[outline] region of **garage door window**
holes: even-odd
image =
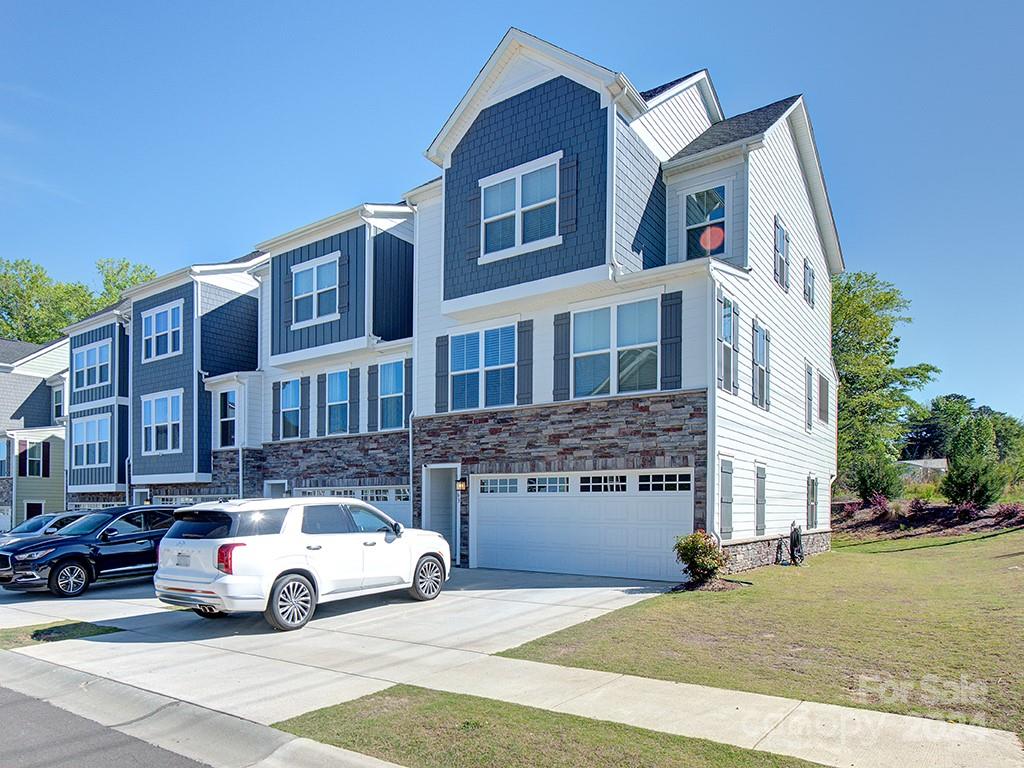
[[[541,477],[529,478],[527,481],[527,493],[568,493],[569,489],[569,477],[562,477],[555,476],[551,477]]]
[[[485,494],[501,494],[518,493],[518,480],[515,478],[489,478],[480,480],[480,493]]]
[[[362,490],[360,496],[361,500],[368,502],[385,502],[389,501],[389,492],[387,488],[373,488]]]
[[[647,300],[575,313],[573,317],[573,393],[578,398],[602,395],[653,391],[658,389],[658,299]],[[615,359],[614,374],[611,366]]]
[[[614,492],[623,493],[627,490],[626,484],[627,480],[626,476],[622,475],[601,475],[599,476],[584,476],[580,478],[580,491],[583,493],[610,493]]]
[[[689,474],[640,474],[639,479],[639,492],[668,492],[687,491],[691,490],[691,479]]]

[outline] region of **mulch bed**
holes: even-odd
[[[706,591],[707,592],[723,592],[750,586],[752,582],[721,578],[716,578],[703,582],[689,582],[678,584],[669,591],[674,592]]]
[[[866,540],[907,538],[921,536],[955,536],[973,533],[980,533],[1019,527],[1024,527],[1024,505],[1015,504],[997,505],[978,512],[969,519],[964,520],[955,508],[946,504],[929,504],[923,509],[911,513],[908,502],[895,502],[900,511],[893,509],[888,512],[871,507],[863,509],[837,511],[833,513],[832,523],[833,531],[853,538]]]

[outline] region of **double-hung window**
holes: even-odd
[[[481,180],[481,221],[482,252],[485,257],[492,254],[500,256],[511,255],[520,250],[529,250],[556,244],[558,215],[558,163],[562,154],[558,152]]]
[[[326,389],[326,426],[327,434],[346,434],[349,429],[349,375],[347,371],[340,371],[327,374]]]
[[[105,341],[77,349],[73,356],[73,384],[75,391],[103,385],[110,382],[110,361],[111,347],[109,341]]]
[[[380,387],[379,396],[380,419],[379,423],[382,430],[402,428],[404,423],[404,361],[399,360],[379,366]]]
[[[804,259],[804,300],[813,308],[815,305],[815,272],[809,261],[810,260]]]
[[[9,444],[8,440],[0,437],[0,478],[6,477],[10,477],[10,467]]]
[[[310,324],[334,319],[338,314],[338,264],[340,253],[336,252],[311,261],[303,262],[292,267],[292,325]]]
[[[815,530],[818,526],[818,479],[814,477],[808,477],[807,482],[807,505],[806,526],[808,530]]]
[[[166,392],[142,397],[142,453],[147,454],[177,453],[182,451],[181,438],[181,408],[182,394],[180,390],[175,392]]]
[[[771,338],[770,333],[754,319],[752,345],[753,349],[752,370],[752,397],[753,403],[759,407],[768,410],[770,402],[770,350]]]
[[[453,336],[451,340],[450,355],[452,410],[464,410],[480,407],[482,385],[482,399],[485,407],[497,407],[515,404],[516,370],[516,328],[512,324],[479,332],[475,332]],[[481,336],[483,344],[483,372],[481,377],[481,359],[480,350]]]
[[[719,305],[720,316],[718,320],[720,331],[718,357],[718,364],[720,368],[719,387],[726,391],[734,393],[738,392],[738,323],[739,311],[734,300],[722,294]]]
[[[26,476],[31,477],[43,477],[43,446],[42,442],[28,442],[26,449]]]
[[[619,305],[574,313],[572,334],[573,352],[573,397],[583,397],[657,390],[659,369],[658,356],[658,299],[650,299]]]
[[[790,237],[780,217],[776,215],[774,223],[774,276],[777,283],[788,291],[790,284],[790,257],[789,253],[790,245]]]
[[[172,304],[162,306],[142,313],[143,335],[143,341],[142,358],[144,362],[180,354],[182,350],[182,316],[183,302],[179,301]]]
[[[299,378],[281,382],[280,391],[280,435],[282,439],[298,438],[300,434],[301,400],[301,390]]]
[[[231,389],[219,393],[218,400],[219,409],[218,414],[219,447],[224,448],[235,447],[236,443],[237,403],[237,390]]]
[[[100,416],[86,419],[76,419],[73,424],[72,433],[72,441],[73,445],[72,458],[74,468],[81,468],[103,466],[109,465],[110,455],[110,416]]]
[[[63,417],[64,413],[64,391],[63,387],[55,387],[52,391],[52,416],[54,422]]]
[[[686,195],[685,210],[686,236],[686,259],[693,259],[724,255],[726,251],[726,187],[723,185],[692,193]]]

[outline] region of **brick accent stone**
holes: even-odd
[[[413,496],[414,525],[422,522],[422,474],[418,469],[428,464],[461,463],[463,477],[476,473],[526,473],[683,467],[693,467],[695,517],[706,520],[707,458],[707,393],[702,390],[636,397],[590,400],[519,408],[438,415],[414,419]],[[469,493],[460,494],[461,564],[468,564],[469,524]]]
[[[5,506],[10,507],[13,503],[13,479],[8,477],[6,478],[0,478],[0,506]]]
[[[288,480],[295,488],[394,485],[407,485],[409,470],[408,431],[403,430],[266,444],[262,450],[260,492],[263,480]]]
[[[725,573],[736,573],[763,566],[777,564],[789,558],[788,545],[789,535],[785,534],[758,539],[724,543],[723,548],[728,556]],[[804,533],[802,538],[805,557],[831,550],[831,531]]]
[[[238,483],[238,468],[239,452],[236,448],[231,450],[217,450],[212,452],[212,485],[227,488],[234,488],[233,493],[244,498],[261,498],[263,494],[263,478],[262,474],[263,458],[263,451],[259,449],[242,449],[243,471],[242,475],[243,489],[239,492]]]
[[[92,503],[109,504],[126,504],[126,494],[122,491],[117,492],[69,492],[66,496],[66,503],[69,508],[75,504],[88,504]]]

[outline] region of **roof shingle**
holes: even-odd
[[[757,109],[728,118],[712,125],[674,156],[668,162],[697,154],[759,135],[772,126],[801,96],[795,95]]]
[[[0,338],[0,363],[14,363],[47,345],[38,344],[12,339],[8,339]]]
[[[700,69],[646,91],[641,91],[640,94],[645,101],[649,101],[674,87],[680,83],[705,70]]]

